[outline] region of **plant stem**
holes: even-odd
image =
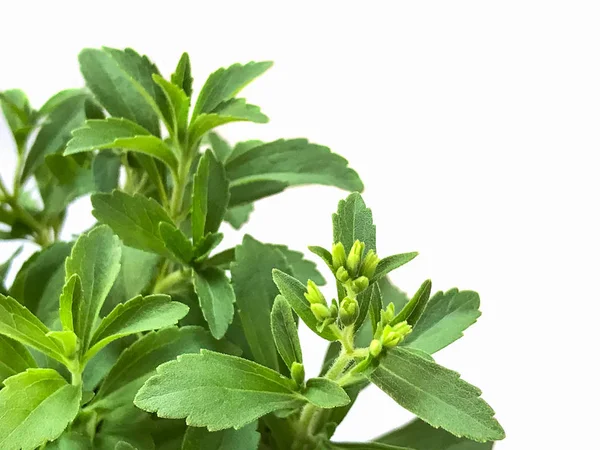
[[[180,270],[171,273],[163,278],[158,280],[155,285],[153,289],[153,294],[159,293],[163,293],[168,292],[169,288],[188,278],[190,274],[188,270]]]

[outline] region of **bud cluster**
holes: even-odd
[[[307,285],[307,291],[304,295],[310,304],[310,309],[319,322],[326,323],[324,322],[332,323],[338,318],[338,308],[336,302],[332,302],[332,306],[328,306],[326,299],[317,286],[312,280],[308,280]]]
[[[337,280],[341,282],[347,290],[356,293],[360,293],[368,287],[371,279],[374,275],[378,264],[380,260],[372,249],[365,254],[365,244],[357,239],[347,255],[345,249],[341,242],[334,244],[332,250],[332,260],[333,270]]]
[[[400,322],[394,325],[390,325],[395,316],[395,307],[393,303],[389,303],[387,307],[381,311],[381,319],[374,334],[374,338],[369,347],[369,354],[373,357],[378,357],[384,348],[393,348],[405,339],[406,336],[412,332],[412,326],[405,321]]]

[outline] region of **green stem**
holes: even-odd
[[[171,287],[189,278],[190,274],[189,270],[180,270],[171,273],[163,278],[159,279],[156,283],[153,289],[153,294],[159,293],[163,293],[168,292]]]

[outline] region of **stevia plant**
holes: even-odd
[[[60,91],[36,111],[21,90],[1,91],[0,105],[15,142],[17,161],[12,187],[0,180],[0,237],[5,240],[24,240],[40,247],[22,266],[10,286],[6,285],[7,273],[18,251],[0,266],[0,449],[169,449],[246,450],[371,449],[458,450],[488,449],[505,435],[479,390],[461,379],[458,374],[435,363],[431,355],[455,341],[479,317],[479,298],[476,292],[452,290],[431,295],[432,285],[428,279],[410,298],[392,284],[386,275],[415,258],[415,252],[379,258],[372,215],[361,197],[362,183],[345,159],[304,139],[281,139],[273,142],[247,141],[231,146],[213,131],[217,127],[235,121],[268,122],[261,110],[238,96],[241,89],[272,66],[267,62],[238,64],[212,72],[192,105],[191,64],[185,53],[170,78],[163,78],[154,64],[133,50],[84,49],[78,57],[87,88]],[[309,247],[329,268],[337,297],[328,302],[321,289],[326,280],[311,261],[285,245],[264,243],[246,235],[236,248],[220,249],[224,221],[239,229],[249,219],[254,202],[294,186],[312,183],[333,186],[352,192],[334,213],[332,249]],[[360,393],[372,382],[418,419],[369,443],[340,443],[331,438]],[[76,198],[90,194],[96,224],[73,241],[60,241],[68,207]],[[320,374],[307,378],[298,333],[299,319],[330,345]]]

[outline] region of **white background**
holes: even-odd
[[[461,372],[465,379],[480,387],[509,435],[496,449],[598,449],[597,432],[599,392],[597,382],[600,227],[599,127],[600,123],[600,12],[596,2],[397,2],[309,2],[245,3],[218,2],[220,6],[172,1],[152,2],[21,2],[2,2],[0,9],[0,88],[24,88],[37,108],[56,90],[82,85],[77,62],[77,52],[85,46],[130,46],[149,55],[167,75],[172,71],[182,50],[190,52],[197,89],[211,70],[236,62],[271,59],[276,66],[244,91],[250,101],[259,105],[272,121],[266,125],[231,125],[221,130],[232,141],[251,138],[307,137],[345,156],[366,182],[365,200],[373,210],[378,230],[378,246],[382,255],[415,250],[421,253],[417,260],[394,273],[394,280],[411,294],[425,278],[432,278],[435,289],[475,289],[481,294],[483,316],[460,341],[436,355],[438,362]],[[245,231],[262,240],[290,245],[294,248],[331,244],[330,215],[345,193],[333,188],[306,186],[260,202]],[[411,416],[375,388],[366,390],[336,436],[347,441],[372,438],[408,420]],[[304,347],[310,375],[317,372],[325,346],[304,329]],[[66,237],[92,223],[88,198],[72,209]],[[1,174],[8,180],[14,164],[9,135],[3,123],[0,129]],[[16,245],[3,244],[0,251],[4,259]],[[239,242],[242,234],[229,234],[227,245]]]

